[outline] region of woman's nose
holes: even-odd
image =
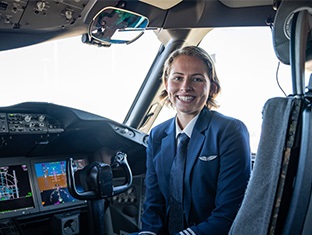
[[[181,85],[180,89],[183,90],[185,90],[186,91],[191,89],[191,85],[189,79],[184,79],[182,84]]]

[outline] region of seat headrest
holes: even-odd
[[[274,21],[273,32],[273,46],[277,57],[282,63],[290,65],[290,58],[289,49],[290,45],[291,25],[292,19],[295,13],[303,10],[307,10],[310,15],[312,15],[312,1],[308,0],[283,0],[280,4],[277,10]],[[312,43],[311,30],[307,38],[306,52],[306,61],[312,60]]]

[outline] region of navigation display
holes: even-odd
[[[37,180],[38,186],[40,193],[41,205],[44,209],[50,206],[57,206],[66,205],[77,202],[77,203],[81,202],[71,196],[67,188],[66,167],[66,159],[62,160],[56,160],[40,162],[34,164],[35,170],[35,175]],[[86,159],[77,159],[73,161],[77,169],[82,169],[86,164]]]
[[[21,213],[19,214],[24,214],[35,209],[35,204],[33,194],[31,187],[29,175],[29,169],[27,164],[5,165],[0,162],[0,217],[4,217],[2,215],[11,213],[15,215]],[[15,161],[12,158],[11,161]]]

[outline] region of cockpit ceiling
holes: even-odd
[[[107,1],[99,0],[58,0],[48,1],[44,0],[34,1],[30,0],[20,1],[21,0],[4,1],[0,0],[0,28],[2,32],[20,33],[22,32],[42,31],[49,32],[73,30],[77,32],[77,29],[85,30],[88,23],[97,12],[103,8],[109,6],[117,6],[120,2],[116,0]],[[166,27],[163,23],[169,19],[165,19],[166,15],[166,11],[183,12],[187,9],[192,13],[190,7],[195,9],[197,13],[200,12],[207,17],[217,10],[230,17],[232,13],[231,9],[236,12],[236,9],[249,7],[262,6],[273,6],[273,0],[260,0],[256,1],[240,0],[212,0],[200,1],[178,0],[140,0],[136,1],[125,1],[129,10],[137,11],[150,19],[150,27]],[[215,21],[221,21],[218,17],[213,19],[212,23]],[[170,23],[171,25],[177,21],[175,20]],[[232,23],[232,18],[227,21]],[[209,18],[206,22],[212,22]],[[253,19],[249,19],[250,25]],[[203,27],[196,24],[195,27]],[[205,25],[210,28],[213,25]],[[181,27],[178,23],[177,27]]]
[[[273,18],[275,14],[275,10],[273,10],[273,1],[263,0],[131,0],[127,1],[111,0],[12,0],[9,1],[0,0],[0,51],[26,46],[54,39],[82,35],[88,33],[88,25],[99,11],[106,7],[111,6],[123,8],[146,16],[149,20],[148,29],[177,30],[183,29],[206,28],[237,26],[261,26],[266,25],[266,21],[269,16]],[[187,15],[192,17],[185,17]]]

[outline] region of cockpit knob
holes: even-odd
[[[40,115],[38,118],[38,120],[39,122],[43,122],[45,119],[45,115]]]
[[[67,20],[71,20],[73,17],[73,12],[69,10],[66,10],[64,16],[65,14],[65,16]]]
[[[25,122],[30,122],[31,120],[31,116],[30,115],[26,115],[24,118]]]
[[[38,12],[39,11],[43,11],[46,5],[47,4],[43,1],[38,1],[36,4]]]

